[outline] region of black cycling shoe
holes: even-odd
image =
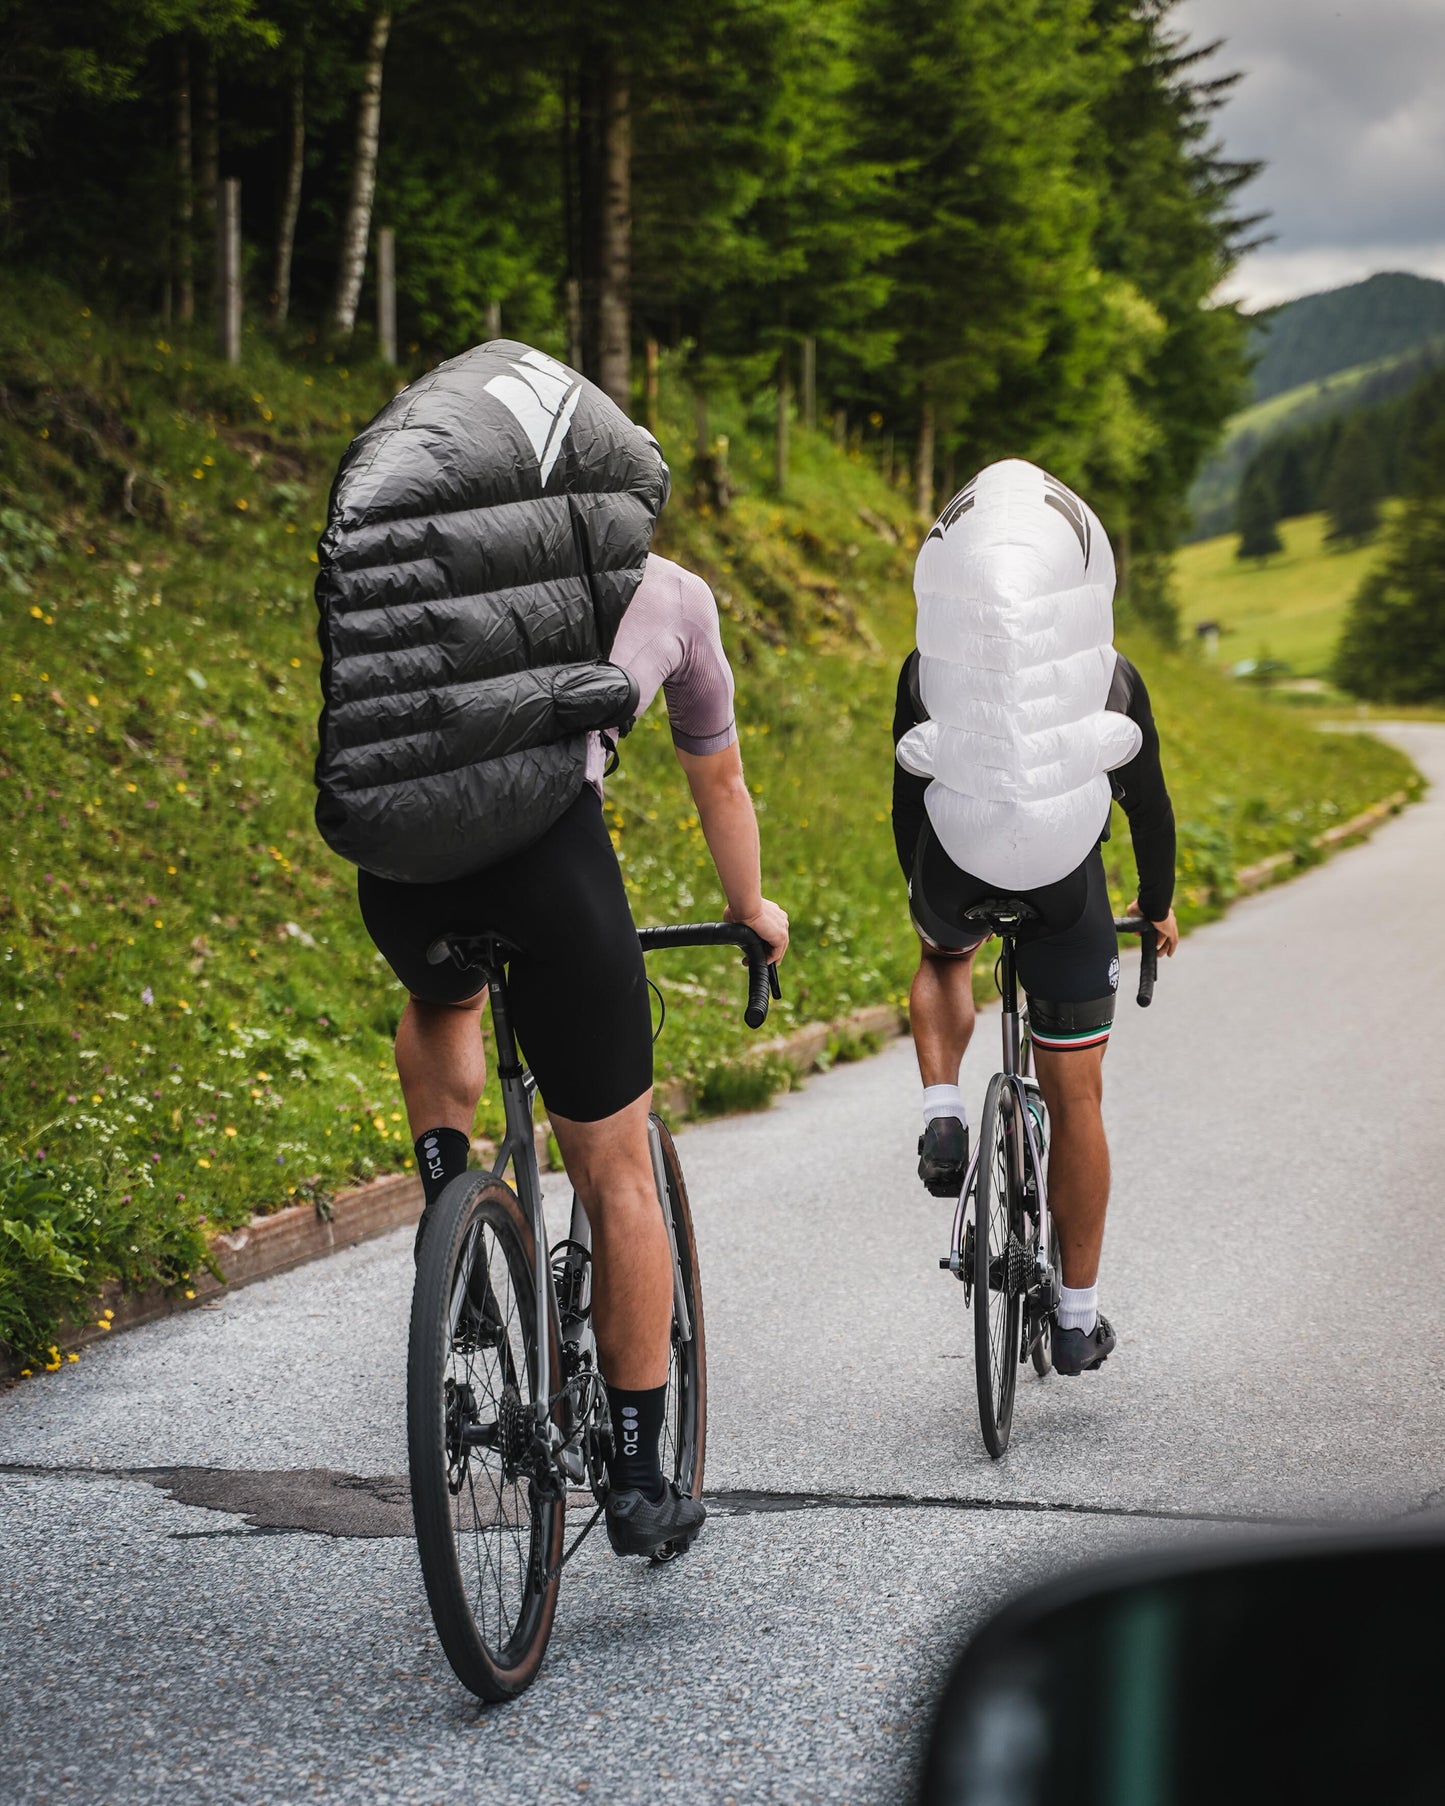
[[[1051,1358],[1055,1372],[1067,1376],[1076,1376],[1083,1372],[1097,1370],[1116,1347],[1117,1339],[1110,1323],[1101,1313],[1092,1332],[1076,1328],[1060,1328],[1055,1320],[1051,1326]]]
[[[636,1489],[615,1490],[608,1493],[605,1509],[606,1530],[613,1552],[620,1556],[638,1555],[662,1559],[684,1552],[697,1536],[707,1516],[702,1501],[683,1495],[670,1483],[662,1497],[655,1500]]]
[[[934,1117],[927,1125],[918,1143],[919,1163],[917,1173],[931,1196],[956,1199],[962,1188],[968,1163],[969,1137],[967,1126],[957,1117]]]

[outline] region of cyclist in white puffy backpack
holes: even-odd
[[[1161,952],[1171,956],[1179,938],[1172,906],[1176,832],[1147,691],[1135,667],[1112,647],[1115,568],[1109,541],[1093,511],[1061,483],[1029,463],[1010,459],[983,469],[950,501],[924,541],[915,569],[919,644],[900,672],[895,715],[894,834],[922,952],[910,999],[912,1029],[924,1088],[919,1175],[934,1196],[957,1197],[968,1165],[967,1119],[957,1077],[974,1024],[972,957],[983,938],[963,914],[986,896],[1021,898],[1036,914],[1017,937],[1018,973],[1027,995],[1037,1074],[1052,1123],[1048,1193],[1059,1236],[1064,1284],[1052,1341],[1054,1368],[1068,1375],[1099,1367],[1117,1343],[1097,1304],[1097,1279],[1109,1190],[1109,1158],[1102,1120],[1102,1062],[1114,1014],[1120,967],[1101,851],[1113,798],[1127,814],[1141,883],[1129,911],[1155,923]]]

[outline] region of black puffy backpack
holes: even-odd
[[[637,688],[629,674],[606,662],[623,615],[638,585],[671,480],[657,443],[590,382],[550,357],[515,341],[497,340],[466,351],[406,388],[351,442],[333,484],[316,585],[323,693],[316,772],[318,829],[334,851],[373,874],[407,882],[436,882],[483,870],[536,840],[571,804],[584,784],[587,732],[622,726],[636,710]]]

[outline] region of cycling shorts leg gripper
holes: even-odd
[[[1116,994],[1111,992],[1097,999],[1074,1002],[1053,1002],[1030,995],[1028,1001],[1030,1034],[1035,1046],[1050,1051],[1070,1051],[1102,1046],[1107,1043],[1114,1018]]]

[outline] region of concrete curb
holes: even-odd
[[[395,1173],[335,1196],[325,1218],[309,1202],[253,1219],[248,1225],[213,1238],[210,1248],[225,1276],[223,1283],[204,1271],[193,1280],[190,1297],[156,1286],[139,1293],[124,1293],[114,1282],[104,1288],[87,1323],[65,1323],[56,1341],[63,1355],[100,1340],[106,1335],[197,1307],[218,1294],[272,1276],[418,1220],[423,1195],[419,1178]],[[826,1063],[829,1044],[872,1036],[889,1040],[907,1032],[906,1012],[892,1005],[868,1006],[829,1023],[809,1024],[750,1049],[748,1058],[779,1057],[805,1076]],[[1321,852],[1367,834],[1409,803],[1409,794],[1402,790],[1316,837],[1310,843]],[[1285,851],[1238,870],[1235,881],[1239,895],[1261,890],[1297,867],[1296,855]],[[658,1088],[658,1108],[675,1119],[685,1115],[690,1102],[686,1087],[676,1080]],[[544,1119],[535,1131],[539,1163],[546,1171],[548,1128]],[[16,1379],[22,1367],[12,1356],[0,1356],[0,1381]],[[493,1144],[481,1138],[473,1146],[483,1156],[496,1154]],[[100,1326],[104,1311],[109,1310],[108,1329]]]

